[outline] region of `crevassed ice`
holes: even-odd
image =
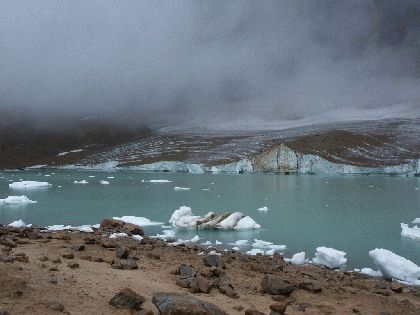
[[[19,196],[8,196],[8,197],[4,199],[0,199],[0,204],[24,204],[37,203],[37,201],[30,200],[27,196],[23,195]]]
[[[382,273],[385,279],[393,279],[393,278],[411,283],[413,284],[420,285],[420,267],[411,261],[388,250],[380,248],[375,249],[370,251],[369,256],[371,257]]]
[[[321,265],[324,265],[331,268],[335,268],[343,266],[347,261],[347,258],[345,258],[346,253],[335,249],[322,246],[323,247],[317,247],[316,250],[315,258],[312,259],[313,263]]]
[[[53,185],[47,182],[29,181],[21,181],[19,182],[14,182],[10,184],[9,183],[9,188],[16,189],[26,189],[43,188],[52,186]]]

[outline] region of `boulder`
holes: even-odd
[[[113,297],[110,299],[109,304],[117,308],[135,310],[140,310],[142,305],[146,300],[143,296],[140,295],[128,288],[124,288]]]
[[[53,302],[49,302],[51,303],[47,303],[49,304],[47,305],[49,309],[60,312],[64,312],[64,308],[65,309],[63,304],[61,303]]]
[[[299,283],[298,287],[301,289],[308,291],[312,293],[318,293],[322,291],[322,287],[317,283],[313,281],[305,281],[301,283]]]
[[[103,219],[100,225],[100,228],[104,230],[127,233],[133,235],[139,235],[143,236],[144,232],[142,228],[136,225],[113,219]]]
[[[85,250],[85,246],[80,244],[79,245],[75,245],[71,247],[73,250],[78,251],[83,251]]]
[[[128,259],[129,260],[124,260],[114,261],[111,266],[111,268],[116,269],[129,270],[138,269],[138,265],[137,264],[134,260]]]
[[[269,307],[271,311],[270,315],[281,315],[285,314],[286,309],[288,305],[289,304],[285,302],[283,303],[278,303],[270,305],[270,307]]]
[[[128,258],[130,252],[129,249],[124,246],[120,246],[122,247],[118,247],[116,251],[116,256],[121,259],[127,259],[127,256]]]
[[[271,274],[266,274],[263,278],[261,284],[261,292],[276,295],[287,295],[291,294],[294,290],[295,286],[287,281],[277,276],[269,275]]]
[[[72,253],[65,253],[67,254],[63,254],[62,257],[68,259],[74,259],[74,254]]]
[[[245,315],[266,315],[262,312],[254,309],[248,309],[245,311]]]
[[[153,294],[152,302],[153,302],[159,311],[161,315],[226,315],[229,314],[222,310],[217,306],[211,303],[206,302],[191,296],[178,293],[171,293],[159,292]]]
[[[207,267],[211,267],[224,268],[225,266],[220,256],[215,254],[210,254],[203,257],[203,259],[204,265]]]
[[[3,245],[7,247],[13,248],[17,246],[15,242],[14,242],[12,238],[5,236],[4,237],[0,237],[0,245]]]
[[[79,264],[77,262],[73,261],[72,261],[68,263],[68,266],[72,269],[77,269],[79,268]]]

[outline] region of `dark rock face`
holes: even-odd
[[[186,288],[191,288],[193,292],[200,292],[197,287],[197,281],[196,277],[197,273],[194,267],[185,264],[181,264],[178,268],[176,273],[177,275],[176,280],[176,284],[181,287]]]
[[[135,310],[140,310],[142,305],[146,300],[143,296],[140,295],[128,288],[124,288],[112,298],[109,302],[109,304],[117,308]]]
[[[294,291],[295,287],[294,285],[289,283],[287,280],[283,280],[282,278],[268,274],[263,277],[261,284],[261,292],[276,295],[288,295],[292,293]]]
[[[213,254],[209,254],[204,257],[203,258],[204,265],[207,267],[211,267],[224,268],[225,266],[220,256],[218,255]]]
[[[191,296],[185,295],[178,293],[168,293],[161,292],[153,294],[152,302],[156,305],[161,315],[227,315],[227,313],[214,304],[203,301]]]
[[[121,232],[127,233],[131,235],[139,235],[143,236],[144,232],[142,228],[136,225],[113,219],[105,219],[101,221],[100,227],[103,231],[104,230],[111,232],[118,232],[123,233]]]

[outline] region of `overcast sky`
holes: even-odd
[[[225,128],[247,128],[337,120],[395,117],[420,115],[420,1],[364,1],[360,0],[320,1],[244,1],[198,1],[119,1],[34,1],[0,0],[0,110],[28,114],[35,122],[47,120],[54,116],[63,115],[79,118],[94,116],[110,121],[125,120],[130,123],[145,124],[155,127],[163,126]]]

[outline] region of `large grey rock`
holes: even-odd
[[[204,265],[207,267],[217,267],[224,268],[225,266],[220,256],[215,254],[210,254],[203,257],[203,259]]]
[[[261,284],[261,292],[263,293],[267,293],[277,295],[288,295],[292,293],[294,291],[295,287],[294,285],[289,283],[287,280],[283,280],[282,278],[268,274],[266,274],[263,278]]]
[[[191,296],[178,293],[171,293],[159,292],[153,294],[152,302],[156,305],[161,315],[227,315],[227,313],[214,304],[203,301]]]
[[[112,306],[123,309],[140,310],[142,305],[146,300],[143,296],[140,295],[128,288],[124,288],[112,298],[109,302]]]

